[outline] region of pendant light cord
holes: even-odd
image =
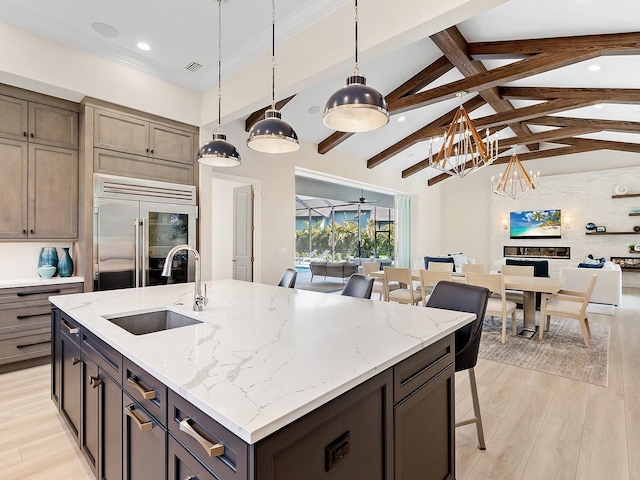
[[[218,132],[221,128],[221,99],[222,95],[221,82],[221,44],[221,24],[222,26],[221,17],[221,8],[222,0],[218,0]]]
[[[355,36],[355,56],[354,73],[359,73],[358,56],[358,4],[357,0],[354,0],[355,4],[354,11]]]
[[[272,0],[272,109],[276,110],[275,101],[275,69],[276,65],[275,52],[275,43],[276,39],[275,34],[275,0]]]

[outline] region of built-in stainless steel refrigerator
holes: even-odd
[[[94,243],[93,247],[94,271],[94,290],[106,290],[189,282],[195,279],[195,260],[184,250],[173,257],[172,276],[168,278],[161,275],[167,253],[175,245],[186,244],[196,248],[196,225],[197,217],[196,192],[193,186],[98,174],[94,174]]]

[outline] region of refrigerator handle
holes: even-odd
[[[141,262],[142,260],[141,277],[142,287],[146,287],[146,281],[148,273],[149,266],[148,261],[148,255],[149,251],[146,232],[147,228],[144,223],[144,218],[140,218],[141,236],[141,245],[142,251]],[[150,220],[146,216],[147,222]]]
[[[135,283],[134,288],[140,287],[140,227],[139,217],[134,220],[135,232]]]

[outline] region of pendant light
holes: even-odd
[[[221,129],[221,98],[222,96],[221,83],[221,6],[222,0],[218,0],[218,125],[217,130],[213,135],[213,140],[202,146],[198,152],[197,157],[198,162],[202,164],[211,166],[228,167],[240,165],[241,161],[240,154],[232,144],[226,141],[226,136]]]
[[[247,146],[253,150],[264,153],[286,153],[293,152],[299,149],[299,144],[297,135],[291,126],[286,122],[282,120],[280,111],[276,109],[275,102],[275,68],[276,64],[275,57],[275,0],[272,0],[272,104],[270,109],[266,110],[265,114],[265,118],[257,122],[251,127],[247,141]]]
[[[359,72],[358,59],[358,1],[354,0],[355,4],[355,58],[354,73],[347,78],[346,86],[335,92],[327,101],[323,117],[324,124],[331,129],[344,132],[361,132],[373,130],[386,125],[390,119],[385,98],[375,89],[366,85],[366,77]]]

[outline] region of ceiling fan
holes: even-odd
[[[374,204],[380,202],[377,200],[366,200],[365,196],[364,195],[364,190],[362,190],[361,197],[357,200],[353,200],[348,203],[355,204]]]

